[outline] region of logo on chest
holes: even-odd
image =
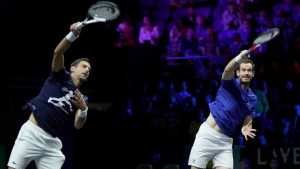
[[[54,106],[59,108],[63,110],[67,115],[68,113],[73,111],[71,101],[72,96],[73,98],[73,91],[69,91],[66,87],[63,87],[62,90],[66,94],[61,97],[57,98],[55,97],[49,97],[48,102],[49,103],[53,104]]]

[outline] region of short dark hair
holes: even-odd
[[[90,65],[91,63],[91,62],[89,58],[82,58],[78,59],[72,62],[70,66],[70,67],[75,66],[77,66],[81,61],[85,61],[89,63]]]
[[[252,70],[255,71],[255,65],[253,61],[249,59],[242,59],[239,64],[238,68],[236,69],[240,69],[240,64],[244,63],[248,63],[252,64]]]

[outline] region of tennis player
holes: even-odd
[[[31,112],[29,119],[23,124],[19,132],[12,149],[8,163],[8,169],[24,169],[33,159],[38,169],[60,169],[65,161],[65,157],[61,150],[62,148],[62,143],[58,136],[62,130],[67,121],[71,120],[74,121],[75,129],[80,129],[86,122],[88,108],[87,105],[88,98],[80,92],[79,88],[89,77],[91,69],[90,60],[87,58],[82,58],[74,61],[71,65],[70,72],[65,69],[64,64],[64,54],[71,45],[73,41],[77,39],[80,33],[80,30],[76,30],[76,22],[70,26],[70,33],[65,37],[62,40],[55,49],[52,64],[52,68],[49,76],[45,82],[39,94],[28,102],[28,107],[30,108]],[[73,123],[68,123],[73,125]]]
[[[191,169],[205,169],[207,165],[208,161],[212,160],[214,169],[233,169],[233,152],[232,147],[233,141],[232,137],[236,129],[240,126],[242,126],[241,131],[247,141],[249,137],[254,138],[256,129],[252,129],[252,120],[255,115],[255,108],[257,104],[257,98],[249,87],[251,80],[254,76],[255,72],[255,65],[249,58],[248,50],[244,50],[227,64],[222,75],[222,81],[215,100],[209,104],[210,114],[206,121],[202,123],[196,135],[193,146],[191,150],[188,163],[191,167]],[[235,72],[237,77],[235,79]]]

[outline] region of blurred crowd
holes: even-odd
[[[257,130],[257,136],[253,141],[245,142],[238,130],[236,134],[235,144],[240,168],[291,168],[295,165],[299,166],[299,162],[290,160],[298,154],[292,154],[292,149],[281,150],[290,153],[287,160],[275,153],[281,148],[296,147],[300,145],[299,133],[300,129],[298,119],[300,115],[300,86],[298,81],[300,74],[300,2],[295,0],[261,1],[257,0],[139,0],[139,11],[133,14],[129,12],[124,14],[118,24],[116,31],[118,35],[115,39],[114,46],[121,56],[119,68],[125,74],[124,78],[129,90],[121,112],[122,117],[130,119],[136,119],[135,127],[148,133],[144,138],[148,145],[146,149],[141,149],[145,157],[139,155],[141,162],[149,162],[149,156],[153,160],[149,163],[158,163],[164,161],[179,163],[185,168],[190,146],[199,126],[207,116],[209,112],[207,104],[213,100],[220,84],[222,71],[226,63],[244,49],[248,49],[259,34],[271,28],[280,28],[280,35],[273,40],[259,47],[251,56],[256,65],[255,77],[251,86],[259,100],[254,126]],[[257,159],[261,152],[265,159]]]
[[[73,146],[73,141],[69,139],[66,148],[72,149],[69,155],[74,154],[74,166],[93,164],[101,157],[103,161],[100,165],[121,169],[135,168],[140,164],[150,164],[155,169],[163,168],[164,164],[174,164],[179,165],[181,169],[189,169],[187,161],[195,135],[201,123],[205,120],[209,113],[208,104],[213,100],[220,85],[222,72],[227,62],[234,57],[242,50],[250,48],[255,38],[261,33],[271,28],[280,28],[280,34],[271,41],[259,47],[255,52],[251,53],[251,58],[256,65],[256,72],[251,87],[259,99],[253,126],[257,129],[256,138],[246,142],[238,130],[234,136],[234,148],[235,168],[246,169],[293,169],[300,168],[300,153],[299,149],[300,141],[300,123],[298,119],[300,112],[300,0],[150,0],[133,0],[129,2],[120,0],[120,5],[128,7],[120,9],[122,14],[113,28],[113,37],[108,41],[113,43],[114,63],[113,67],[120,73],[122,92],[117,103],[113,103],[107,114],[103,113],[93,113],[93,107],[89,112],[89,121],[86,128],[78,132],[84,140],[74,141],[75,149],[69,148]],[[96,138],[86,140],[82,135],[90,133]],[[96,156],[92,155],[82,156],[83,152],[90,155],[90,151],[95,151]],[[17,110],[18,104],[14,103],[9,106]],[[95,92],[90,98],[102,96]],[[15,113],[19,116],[15,119],[20,120],[20,114]],[[24,90],[27,95],[31,90]]]

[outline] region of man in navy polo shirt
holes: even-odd
[[[8,162],[8,169],[24,169],[33,159],[38,169],[60,169],[65,161],[65,157],[61,150],[62,148],[62,142],[58,137],[64,129],[70,120],[74,122],[69,123],[77,129],[80,129],[85,124],[88,110],[87,104],[88,98],[80,92],[79,88],[89,77],[91,69],[90,60],[87,58],[76,59],[71,65],[70,72],[65,69],[64,62],[64,54],[71,45],[73,41],[79,37],[80,31],[76,27],[77,23],[75,23],[70,26],[70,33],[62,39],[55,49],[52,64],[51,71],[49,76],[44,83],[42,88],[39,94],[28,102],[31,113],[29,118],[22,126],[17,137]]]

